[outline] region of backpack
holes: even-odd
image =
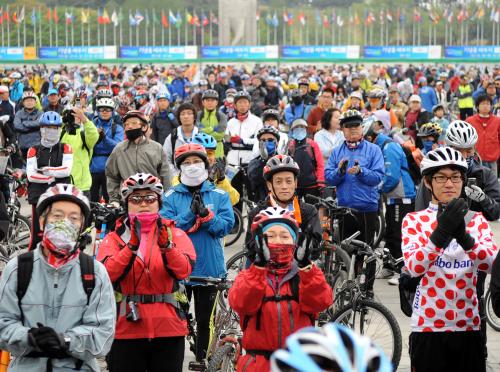
[[[419,185],[422,178],[421,171],[414,154],[407,146],[400,145],[407,160],[408,168],[404,168],[409,174],[415,185]],[[387,140],[383,143],[382,148],[384,148],[390,142],[398,143],[392,140]]]
[[[399,282],[398,286],[400,297],[400,307],[402,311],[407,317],[411,317],[413,312],[413,305],[417,287],[419,286],[421,280],[424,275],[416,277],[412,277],[404,266],[399,277]],[[470,223],[476,212],[468,211],[464,219],[466,227]]]
[[[175,154],[175,145],[178,138],[177,127],[173,129],[170,136],[171,138],[171,150],[172,148],[171,155],[171,160],[172,164],[175,164],[174,160]]]
[[[34,251],[29,251],[22,254],[17,257],[18,262],[17,279],[17,288],[16,293],[18,300],[18,304],[21,315],[21,322],[24,323],[24,314],[21,306],[21,302],[26,293],[31,280],[34,262]],[[94,261],[92,257],[80,251],[79,257],[81,273],[82,285],[87,297],[87,305],[89,305],[91,295],[95,287]]]
[[[312,139],[307,138],[305,142],[299,145],[298,145],[296,140],[291,140],[288,145],[288,153],[300,167],[301,171],[298,178],[298,187],[301,188],[309,187],[313,186],[317,184],[317,179],[316,175],[317,165],[316,158],[313,146],[311,145]]]

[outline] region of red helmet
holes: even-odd
[[[137,118],[141,120],[144,124],[148,125],[148,120],[144,114],[141,111],[137,110],[129,110],[123,117],[123,123],[124,123],[130,118]]]
[[[121,196],[124,201],[134,192],[138,190],[150,190],[156,193],[160,198],[163,193],[163,187],[160,179],[153,175],[146,173],[138,173],[131,176],[124,181],[121,188]]]
[[[188,143],[190,144],[185,144],[181,146],[175,150],[174,160],[176,165],[179,170],[181,164],[187,157],[192,156],[197,156],[201,158],[205,163],[205,164],[208,169],[208,159],[207,154],[205,148],[201,145],[193,143]]]
[[[251,231],[253,236],[259,233],[264,226],[271,223],[277,222],[284,223],[290,227],[295,233],[298,238],[299,232],[299,227],[297,222],[295,219],[293,212],[284,209],[280,207],[269,207],[264,210],[260,211],[254,218],[251,225]]]

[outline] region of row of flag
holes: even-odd
[[[359,16],[357,12],[346,17],[334,12],[328,14],[316,11],[315,19],[317,24],[327,27],[334,25],[341,27],[345,24],[358,25],[362,22],[367,26],[377,23],[382,24],[395,22],[404,23],[410,18],[415,22],[422,22],[424,17],[424,11],[415,7],[410,14],[400,9],[393,15],[390,9],[380,9],[377,19],[376,12],[366,10],[363,17]],[[211,24],[218,25],[218,19],[211,10],[208,14],[202,11],[200,15],[186,11],[184,17],[178,10],[176,14],[170,9],[167,13],[166,10],[145,12],[129,10],[128,19],[130,26],[139,26],[143,21],[147,23],[160,24],[166,28],[170,26],[179,27],[184,21],[191,26],[200,27],[206,27]],[[451,24],[455,20],[459,23],[467,21],[475,21],[483,19],[487,15],[487,10],[484,6],[480,5],[475,9],[463,7],[454,10],[448,7],[441,12],[437,9],[430,9],[425,11],[431,23],[438,24],[443,20]],[[293,12],[285,10],[280,18],[277,13],[268,12],[265,18],[266,24],[272,27],[278,27],[282,18],[282,24],[292,26],[296,21],[304,27],[308,21],[308,16],[302,11],[298,12],[296,19]],[[113,10],[111,16],[105,8],[99,8],[97,12],[97,23],[103,25],[112,24],[116,27],[125,20],[121,11]],[[26,11],[24,6],[19,10],[11,11],[0,8],[0,24],[7,23],[22,24],[25,20]],[[63,14],[55,7],[47,9],[46,17],[47,21],[58,24],[60,20],[59,14]],[[489,20],[500,24],[500,6],[489,8]],[[89,9],[80,9],[80,20],[83,25],[91,22],[91,13]],[[73,13],[66,10],[64,14],[65,23],[69,25],[76,21],[76,17]],[[33,8],[30,19],[32,24],[41,21],[40,13]],[[261,17],[259,10],[256,15],[256,21],[260,22]]]

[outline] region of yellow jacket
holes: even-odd
[[[228,193],[231,203],[233,206],[237,204],[239,202],[240,196],[239,192],[235,189],[233,188],[231,184],[227,178],[223,180],[218,182],[215,182],[215,186],[220,189]],[[180,183],[179,179],[179,175],[177,175],[172,179],[171,183],[173,187],[174,186]]]

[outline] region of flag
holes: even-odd
[[[60,21],[59,20],[57,9],[58,8],[54,7],[52,17],[53,15],[53,19],[56,24]]]
[[[385,21],[385,14],[383,9],[381,9],[380,12],[379,17],[381,26],[382,25],[383,25]]]
[[[288,25],[291,26],[293,25],[293,14],[294,13],[290,12],[288,14]]]
[[[25,6],[23,6],[18,16],[18,23],[22,23],[24,21],[25,15]]]
[[[3,11],[3,7],[0,7],[0,25],[4,24],[3,23],[3,18],[4,16]]]
[[[323,16],[323,27],[324,27],[328,28],[329,26],[329,20],[327,15],[325,13]]]
[[[285,10],[283,13],[283,21],[284,23],[288,23],[288,14]]]
[[[111,22],[113,23],[114,27],[117,27],[119,24],[118,14],[117,14],[116,10],[113,10],[111,17]]]
[[[322,22],[322,20],[321,15],[319,11],[316,11],[316,20],[317,24],[321,24]]]
[[[204,12],[203,12],[201,16],[201,23],[203,27],[205,27],[209,25],[210,23],[209,19]]]
[[[353,20],[355,25],[360,25],[361,21],[361,20],[357,12],[356,12],[354,16],[354,19]]]
[[[13,23],[16,24],[18,24],[18,20],[17,11],[13,11],[12,14],[11,18]]]
[[[415,6],[414,11],[413,18],[415,22],[419,22],[419,24],[422,20],[422,17],[420,12]]]
[[[370,11],[371,12],[367,12],[365,18],[365,25],[368,26],[375,22],[376,19],[373,13]]]
[[[33,7],[31,17],[31,22],[33,25],[36,24],[37,20],[37,15],[35,10]]]
[[[180,12],[181,11],[177,11],[176,18],[176,24],[175,22],[176,27],[180,27],[182,24],[182,18]]]
[[[137,9],[136,12],[134,16],[135,21],[137,26],[139,26],[142,21],[144,20],[144,17]]]
[[[273,15],[272,20],[272,24],[275,28],[279,26],[279,22],[276,12]]]
[[[73,14],[66,11],[65,14],[65,21],[66,25],[68,25],[72,24],[73,20]]]
[[[104,24],[102,11],[101,8],[98,8],[97,16],[98,22],[98,24]]]
[[[82,8],[81,13],[81,23],[83,24],[87,24],[89,21],[89,11],[88,9],[86,13]]]
[[[132,14],[130,9],[129,12],[129,25],[132,26],[136,26],[138,25],[136,20],[134,16]]]
[[[493,21],[496,23],[500,23],[500,7],[497,7],[494,15]]]
[[[465,12],[463,8],[461,8],[461,9],[457,15],[457,21],[461,23],[462,22],[465,20]]]
[[[298,19],[301,25],[304,26],[305,26],[306,22],[306,20],[305,16],[303,12],[301,12],[298,17]]]
[[[161,15],[162,13],[161,19],[161,23],[164,28],[168,28],[169,25],[167,17],[163,10],[162,9]]]
[[[477,11],[476,14],[476,18],[478,19],[482,19],[485,15],[485,10],[483,6],[480,6]]]
[[[192,25],[193,23],[192,24],[193,20],[193,16],[187,11],[186,12],[186,21],[187,23]]]
[[[159,24],[159,20],[156,12],[154,8],[152,11],[152,22],[154,25]]]
[[[219,24],[218,23],[218,20],[214,13],[211,10],[210,15],[210,22],[215,25]],[[259,16],[260,18],[260,14],[259,12]]]
[[[256,15],[256,21],[259,22],[260,20],[260,12],[261,11],[257,10]]]
[[[102,15],[102,19],[104,24],[110,24],[111,22],[109,15],[106,9],[104,9]]]
[[[393,18],[392,14],[389,9],[386,12],[386,17],[388,22],[393,22]]]
[[[404,13],[404,10],[402,11],[401,12],[399,8],[398,10],[398,18],[400,23],[405,23],[406,17]]]
[[[337,16],[335,12],[336,11],[332,11],[331,19],[330,24],[335,25],[337,21]]]
[[[52,19],[51,13],[51,9],[49,7],[47,10],[47,13],[46,17],[48,22],[49,20],[49,24]]]
[[[344,20],[342,19],[340,15],[338,16],[337,17],[337,24],[340,28],[341,27],[344,25]]]
[[[177,19],[171,10],[169,10],[169,12],[168,21],[175,26],[177,23]]]
[[[448,23],[452,23],[453,21],[454,14],[452,10],[450,10],[448,14],[448,15],[447,19]]]
[[[200,19],[198,15],[194,12],[193,14],[193,18],[192,21],[194,26],[199,27],[201,26]]]
[[[266,16],[266,24],[268,25],[272,25],[272,17],[270,13],[269,12]]]

